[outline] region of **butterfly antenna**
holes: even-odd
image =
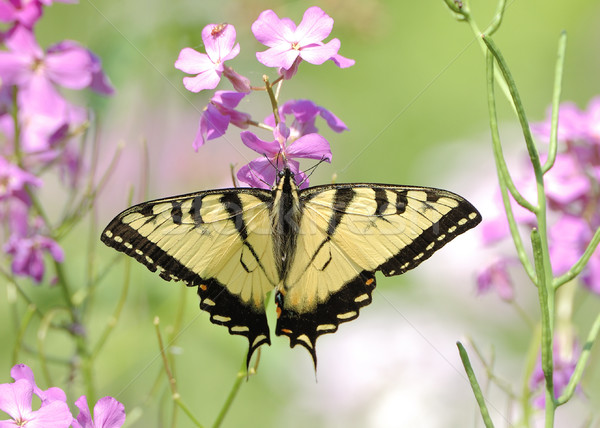
[[[314,165],[310,167],[305,171],[304,171],[306,175],[304,179],[299,183],[298,182],[298,187],[299,187],[310,178],[311,175],[315,172],[317,167],[323,162],[327,159],[324,155],[319,162]]]

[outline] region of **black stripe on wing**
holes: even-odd
[[[380,265],[375,271],[380,271],[386,276],[392,276],[401,274],[416,267],[456,237],[479,224],[482,219],[479,213],[472,204],[459,196],[449,192],[426,188],[419,190],[427,193],[427,201],[419,201],[425,204],[438,202],[439,198],[451,196],[458,204],[429,227],[425,229],[409,244],[388,260]],[[377,201],[378,206],[388,203],[395,203],[398,215],[410,209],[410,202],[409,191],[395,190],[396,201],[388,201],[385,192],[380,193],[376,191],[376,195],[386,199]],[[435,209],[432,205],[430,209]]]
[[[306,348],[311,355],[316,370],[317,363],[316,346],[316,341],[319,335],[336,332],[340,323],[350,321],[358,317],[360,308],[371,303],[372,299],[372,293],[376,285],[374,272],[363,271],[355,278],[344,285],[340,290],[331,294],[325,302],[319,304],[310,312],[301,314],[285,308],[285,295],[281,290],[277,291],[275,298],[277,309],[277,316],[276,335],[285,335],[289,337],[292,348],[299,344]]]

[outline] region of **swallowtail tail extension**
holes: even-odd
[[[279,173],[277,183],[272,190],[241,188],[210,190],[141,203],[126,210],[113,219],[100,236],[105,244],[129,255],[166,280],[183,281],[187,286],[197,287],[201,309],[208,312],[212,323],[226,326],[231,334],[246,336],[249,342],[248,365],[254,351],[263,344],[270,344],[270,335],[265,312],[265,295],[274,289],[277,317],[275,334],[289,336],[291,348],[298,344],[309,350],[316,368],[316,340],[320,335],[337,331],[339,324],[358,318],[360,308],[369,304],[376,284],[375,272],[380,271],[386,276],[399,275],[417,266],[457,236],[474,227],[481,221],[481,216],[469,202],[454,193],[433,188],[363,183],[322,185],[299,190],[292,174],[287,168]]]

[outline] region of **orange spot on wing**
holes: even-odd
[[[369,286],[372,284],[373,284],[374,280],[375,279],[371,278],[369,279],[364,283]]]
[[[281,329],[281,332],[287,334],[292,334],[292,331],[288,329]]]
[[[202,291],[206,291],[207,290],[207,286],[205,284],[201,284],[199,287]]]

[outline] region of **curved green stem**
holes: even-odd
[[[494,426],[490,416],[480,387],[473,370],[466,350],[460,342],[456,342],[460,357],[466,372],[475,397],[479,407],[482,418],[486,428],[493,428]]]
[[[591,350],[597,338],[600,331],[600,313],[596,318],[591,328],[584,346],[573,373],[561,396],[556,401],[556,405],[559,406],[565,404],[573,395],[577,385],[580,383],[588,360],[589,360],[591,354]]]
[[[25,333],[33,317],[36,312],[36,305],[30,304],[27,309],[22,319],[18,330],[15,339],[15,344],[13,349],[12,362],[12,366],[18,363],[18,357],[24,338]]]
[[[563,31],[560,36],[559,41],[557,60],[555,68],[555,78],[553,88],[551,126],[551,132],[549,146],[548,157],[542,168],[543,173],[548,172],[554,164],[556,158],[558,142],[557,143],[559,105],[561,93],[566,47],[566,32]]]
[[[508,192],[511,188],[515,190],[512,194],[515,199],[520,198],[520,195],[511,179],[503,156],[498,127],[495,104],[496,104],[494,87],[493,58],[490,52],[487,56],[488,107],[494,156],[497,168],[498,177],[503,203],[507,217],[509,227],[518,256],[527,274],[535,284],[536,278],[535,271],[529,260],[519,232],[517,223],[514,216]],[[531,211],[535,208],[522,197],[521,204],[523,206],[527,205]]]

